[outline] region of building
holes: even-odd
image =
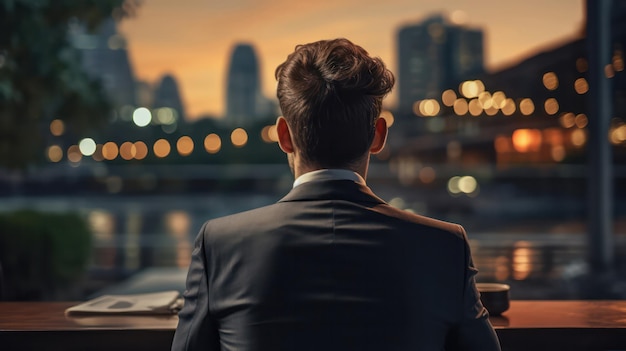
[[[241,43],[234,47],[231,57],[230,64],[228,71],[227,82],[226,111],[226,121],[232,125],[243,126],[263,117],[267,104],[266,99],[262,96],[258,61],[253,46],[249,44]]]
[[[451,24],[441,15],[435,15],[417,24],[402,27],[398,33],[398,89],[399,95],[397,111],[399,115],[407,115],[412,113],[414,103],[418,100],[437,97],[444,90],[455,87],[462,80],[481,74],[483,70],[483,34],[482,30],[463,27]]]
[[[70,38],[75,48],[81,52],[83,68],[90,76],[101,81],[105,91],[115,107],[120,107],[125,105],[136,106],[135,79],[128,55],[125,38],[117,32],[115,20],[111,19],[104,22],[96,32],[91,33],[82,25],[74,25],[70,31]]]
[[[172,75],[166,74],[162,78],[154,93],[154,98],[152,106],[155,108],[168,107],[176,111],[178,120],[185,120],[186,116],[177,81],[175,79]]]

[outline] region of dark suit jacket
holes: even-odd
[[[497,338],[478,297],[474,281],[475,273],[465,232],[461,226],[416,215],[391,207],[372,193],[369,188],[351,181],[336,180],[306,183],[297,187],[276,204],[209,221],[202,228],[197,238],[188,275],[184,306],[179,315],[180,319],[171,350],[224,350],[253,351],[308,350],[387,350],[499,350]]]

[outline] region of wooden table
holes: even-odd
[[[0,350],[131,350],[169,350],[177,322],[177,316],[94,316],[66,317],[63,311],[74,303],[68,302],[0,302]],[[499,317],[493,316],[491,319],[505,351],[580,350],[626,350],[626,301],[512,301],[510,310]]]

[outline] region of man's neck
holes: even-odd
[[[330,169],[330,167],[324,167],[311,165],[297,164],[297,162],[294,166],[294,176],[296,179],[302,175],[311,172],[324,169]],[[356,167],[351,167],[347,166],[341,167],[331,167],[334,169],[341,169],[345,170],[352,171],[358,174],[364,179],[366,179],[368,166],[369,162],[362,162]],[[366,160],[369,161],[369,159]]]

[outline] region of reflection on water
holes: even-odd
[[[188,267],[191,259],[191,253],[192,247],[190,242],[188,239],[190,232],[191,218],[185,211],[170,211],[165,217],[166,225],[168,229],[168,233],[175,239],[176,255],[176,266],[181,268]]]
[[[530,274],[533,268],[533,264],[532,259],[535,251],[531,247],[531,243],[527,241],[520,241],[514,244],[513,256],[512,261],[513,279],[518,280],[525,280]]]
[[[103,269],[115,269],[122,262],[124,269],[131,271],[152,266],[167,266],[186,267],[190,264],[192,246],[190,239],[192,232],[190,214],[182,210],[173,210],[156,217],[156,222],[146,223],[147,219],[139,211],[131,212],[116,216],[113,212],[99,209],[89,211],[88,219],[93,231],[94,251],[92,267]],[[116,227],[122,230],[116,232]],[[146,231],[151,227],[152,231]]]
[[[509,258],[505,256],[497,256],[495,259],[495,266],[494,277],[499,281],[503,281],[509,278],[510,274],[510,267],[509,269],[510,262]]]
[[[74,198],[70,199],[50,198],[38,198],[35,202],[48,209],[82,211],[90,223],[93,234],[93,248],[87,290],[93,292],[127,278],[131,275],[148,268],[185,268],[189,266],[194,238],[205,220],[258,207],[275,202],[279,197],[270,195],[257,196],[244,194],[224,196],[181,196],[146,198]],[[567,284],[588,272],[585,261],[587,246],[584,226],[570,223],[550,224],[551,228],[559,228],[558,232],[524,226],[524,232],[507,230],[487,232],[471,231],[470,242],[475,265],[479,270],[477,281],[497,281],[511,284],[513,298],[568,298],[568,294],[557,295],[547,289],[570,289]],[[620,267],[626,267],[626,235],[616,235],[616,258]],[[526,287],[527,294],[520,294],[520,286]],[[395,204],[402,203],[401,198],[390,201]]]

